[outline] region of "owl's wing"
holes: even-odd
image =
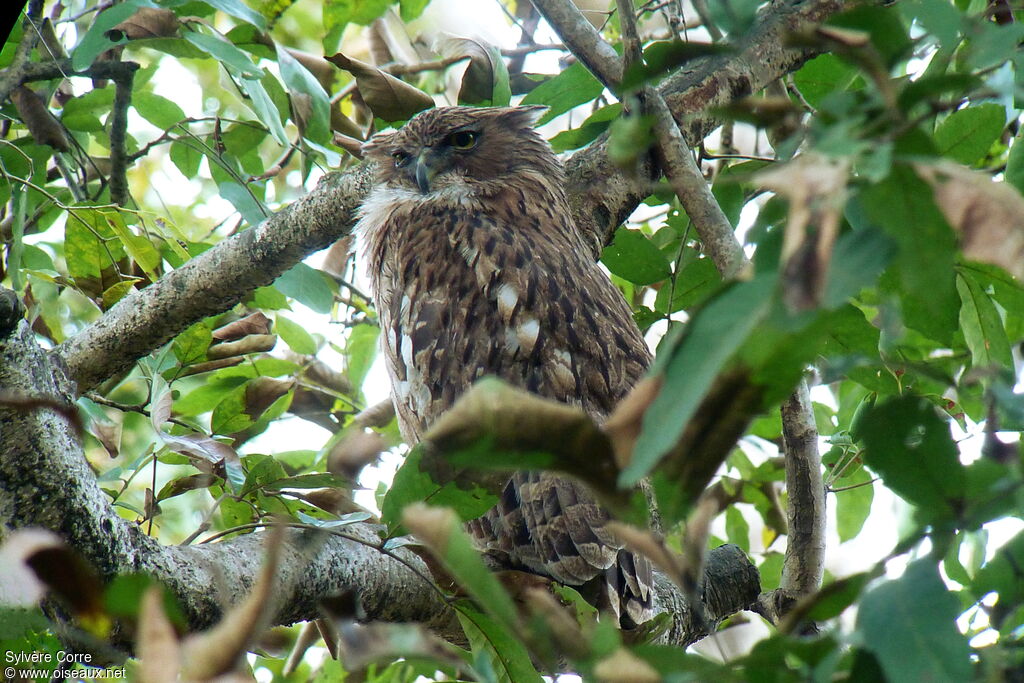
[[[496,558],[500,564],[513,568],[522,568],[548,576],[564,584],[578,586],[600,579],[602,599],[625,626],[639,624],[651,618],[651,568],[648,559],[621,549],[621,545],[607,530],[608,514],[585,488],[575,480],[545,472],[517,472],[505,486],[498,504],[483,516],[467,524],[467,529],[480,549]]]

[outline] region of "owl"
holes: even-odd
[[[590,247],[574,223],[565,194],[564,170],[548,143],[532,127],[545,107],[476,108],[443,106],[420,113],[398,131],[378,134],[363,146],[365,157],[376,165],[376,184],[363,205],[356,229],[370,277],[399,425],[404,438],[412,445],[478,379],[490,374],[540,396],[579,406],[600,423],[647,369],[651,355],[622,295],[595,263]],[[609,516],[578,481],[555,474],[523,471],[512,475],[493,510],[466,525],[477,546],[504,566],[538,573],[596,596],[598,606],[612,610],[627,629],[651,617],[651,570],[647,559],[625,551],[605,528]]]

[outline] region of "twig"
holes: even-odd
[[[815,592],[821,585],[824,567],[825,543],[825,488],[822,477],[821,459],[818,447],[818,434],[806,378],[782,405],[781,412],[786,461],[787,515],[789,531],[780,587],[791,598]]]
[[[625,73],[634,65],[641,64],[643,59],[641,42],[638,33],[635,11],[631,0],[617,0],[617,6],[620,19],[620,27],[622,35],[624,64],[623,69]]]
[[[151,413],[140,405],[126,404],[114,401],[94,392],[87,392],[84,396],[94,403],[119,410],[123,412],[131,412],[150,417]],[[167,421],[190,430],[195,430],[195,426],[173,417],[168,417]]]
[[[131,95],[134,76],[134,71],[129,70],[114,79],[115,85],[115,93],[111,117],[110,143],[111,147],[111,169],[109,183],[112,202],[120,206],[125,206],[130,199],[128,190],[127,173],[126,139],[127,135],[127,110],[131,103]]]

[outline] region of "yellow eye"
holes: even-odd
[[[450,146],[458,150],[467,150],[472,148],[476,145],[478,137],[477,133],[473,131],[460,131],[450,135],[447,140]]]

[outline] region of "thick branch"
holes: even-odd
[[[71,376],[81,392],[124,370],[197,320],[229,309],[256,288],[268,284],[307,255],[325,247],[351,230],[358,206],[369,187],[369,172],[365,165],[345,174],[327,177],[309,194],[275,214],[261,224],[227,239],[141,290],[135,290],[121,300],[95,323],[62,344],[54,351],[64,358]]]
[[[120,372],[200,318],[225,311],[257,287],[266,284],[307,255],[351,231],[356,210],[370,186],[369,171],[364,165],[343,175],[327,178],[310,194],[275,214],[266,222],[216,246],[145,289],[132,292],[94,324],[60,346],[57,352],[65,357],[72,377],[83,391]],[[788,0],[767,12],[737,54],[696,60],[690,67],[666,79],[659,90],[677,120],[683,119],[686,144],[694,144],[716,124],[708,115],[696,116],[703,110],[751,92],[801,65],[813,53],[784,47],[784,36],[808,22],[821,21],[842,7],[842,0]],[[568,192],[578,226],[591,237],[596,257],[607,238],[649,192],[649,183],[655,172],[652,166],[645,169],[646,177],[628,176],[608,161],[604,139],[568,159]],[[45,65],[25,71],[27,79],[56,71],[55,67]],[[112,63],[97,62],[89,75],[103,76],[95,70]]]
[[[97,482],[66,417],[48,409],[30,409],[0,403],[0,522],[6,530],[39,525],[54,531],[92,563],[105,579],[128,572],[147,572],[165,584],[176,594],[193,628],[203,628],[215,623],[224,607],[238,603],[248,592],[260,567],[262,554],[261,534],[250,534],[220,543],[191,546],[163,546],[115,513]],[[410,566],[428,577],[430,572],[416,554],[400,549],[393,552],[406,563],[400,562],[363,543],[317,532],[297,531],[289,534],[280,565],[281,596],[274,623],[289,623],[318,616],[316,601],[349,589],[360,592],[369,619],[423,622],[445,634],[458,633],[458,626],[441,597]],[[36,343],[26,322],[17,319],[10,328],[0,330],[0,384],[6,391],[50,398],[75,410],[71,396],[57,384],[63,375]],[[361,523],[344,528],[346,532],[371,544],[378,542],[374,526]],[[0,316],[0,329],[12,320],[12,315]]]
[[[177,597],[193,629],[209,627],[217,621],[224,608],[242,601],[253,584],[263,555],[261,534],[250,534],[219,543],[193,546],[163,546],[117,515],[99,487],[66,416],[52,410],[1,403],[0,408],[0,521],[7,530],[39,525],[59,534],[94,566],[105,580],[127,572],[147,572],[169,587]],[[437,590],[424,579],[430,571],[416,555],[404,549],[389,551],[400,559],[395,559],[372,547],[379,542],[375,525],[355,524],[343,528],[354,540],[315,531],[294,531],[288,535],[280,562],[274,624],[289,623],[318,617],[318,600],[345,591],[358,591],[368,620],[420,622],[446,637],[461,639],[458,623]],[[50,404],[65,405],[74,410],[71,394],[59,381],[63,374],[36,344],[29,326],[21,319],[14,294],[6,291],[0,299],[0,385],[10,392],[46,398]],[[708,588],[706,612],[714,623],[747,606],[760,587],[757,572],[742,553],[735,553],[727,546],[710,553],[705,584]],[[678,591],[667,579],[658,581],[656,608],[676,615],[670,642],[686,644],[707,636],[709,624],[691,618]]]
[[[758,91],[776,79],[795,70],[817,53],[812,50],[787,47],[786,36],[813,23],[819,23],[844,8],[844,0],[785,0],[770,5],[750,33],[735,46],[736,52],[697,59],[672,74],[659,85],[658,90],[681,127],[687,146],[696,145],[720,123],[708,110]],[[650,192],[651,181],[657,178],[657,169],[650,163],[642,167],[637,176],[626,174],[607,159],[605,135],[589,147],[573,155],[567,162],[568,193],[577,225],[591,236],[595,249],[606,243],[614,231]]]

